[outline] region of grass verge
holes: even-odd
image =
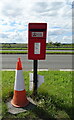
[[[0,51],[0,54],[27,54],[29,52],[27,51]],[[74,52],[63,52],[65,51],[61,52],[57,51],[55,52],[51,51],[47,51],[46,54],[74,54]]]
[[[0,48],[0,49],[5,50],[27,50],[27,48]]]
[[[74,50],[74,48],[47,48],[47,50]]]
[[[0,51],[0,53],[5,54],[27,54],[27,51]]]
[[[64,52],[55,51],[57,52],[50,51],[52,52],[47,51],[46,54],[74,54],[74,52],[65,52],[63,51]]]
[[[74,50],[74,48],[45,48],[48,50]],[[27,50],[29,48],[0,48],[0,49],[5,50]]]
[[[30,110],[26,112],[15,115],[9,114],[7,110],[6,104],[5,103],[11,99],[13,95],[14,88],[15,75],[15,71],[2,71],[2,99],[3,111],[2,109],[3,120],[14,120],[14,118],[18,118],[18,120],[20,120],[22,117],[25,120],[29,119],[30,120],[61,120],[61,119],[66,120],[71,120],[72,116],[72,73],[74,72],[58,71],[44,71],[38,72],[38,74],[43,75],[45,79],[45,81],[38,89],[38,93],[35,99],[37,106],[32,110]],[[29,71],[25,71],[23,72],[25,83],[27,94],[27,96],[31,96],[32,92],[29,91]],[[13,119],[8,119],[11,118]]]

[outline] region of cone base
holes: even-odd
[[[27,106],[29,103],[29,101],[26,101],[28,102],[23,105],[17,105],[13,103],[13,100],[11,100],[11,104],[15,107],[19,107],[18,108]]]
[[[16,107],[24,107],[28,105],[29,104],[29,100],[28,102],[26,95],[26,91],[25,90],[21,91],[16,91],[15,89],[13,99],[11,100],[11,104]]]

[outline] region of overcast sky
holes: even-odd
[[[35,22],[43,22],[47,23],[48,28],[47,35],[47,41],[52,42],[50,41],[55,42],[68,43],[72,43],[72,4],[73,0],[0,0],[0,43],[27,43],[28,41],[28,23]]]

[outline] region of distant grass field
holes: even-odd
[[[9,118],[13,118],[13,119],[14,120],[14,118],[19,118],[18,120],[21,120],[19,119],[24,118],[26,120],[42,120],[40,119],[47,120],[55,120],[53,119],[60,120],[71,120],[72,116],[72,84],[72,76],[73,72],[59,71],[44,71],[38,72],[38,74],[43,75],[45,80],[45,81],[38,89],[38,94],[35,99],[36,103],[37,101],[37,106],[32,110],[30,110],[26,112],[15,115],[12,115],[7,112],[6,101],[7,101],[11,100],[12,96],[13,96],[15,76],[15,71],[2,71],[2,98],[3,102],[2,103],[3,107],[3,111],[2,112],[3,118],[6,118],[6,120]],[[32,92],[29,91],[29,75],[30,71],[26,72],[26,71],[23,72],[25,83],[27,94],[27,96],[31,96]]]

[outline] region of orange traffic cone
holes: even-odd
[[[24,81],[22,73],[22,64],[20,58],[18,58],[18,61],[16,65],[16,74],[15,78],[14,91],[13,99],[11,100],[11,104],[16,107],[26,107],[24,106],[28,105],[29,101],[27,100],[26,93],[24,85]]]

